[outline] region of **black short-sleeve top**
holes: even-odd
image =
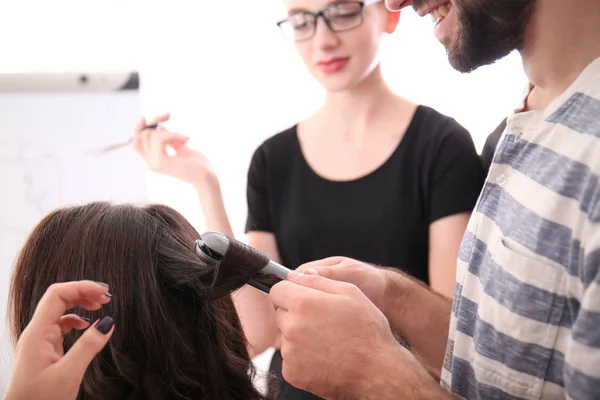
[[[419,106],[401,141],[393,153],[379,168],[365,176],[351,181],[330,181],[316,174],[307,163],[301,150],[296,125],[266,140],[254,153],[248,173],[247,190],[248,213],[245,231],[266,231],[274,234],[283,265],[293,269],[306,262],[331,256],[345,256],[380,265],[399,268],[425,282],[429,282],[428,265],[429,227],[434,221],[454,214],[472,211],[482,188],[484,176],[483,169],[470,134],[454,120],[426,106]]]

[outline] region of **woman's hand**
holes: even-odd
[[[113,332],[113,320],[109,317],[102,318],[83,334],[65,355],[63,351],[63,336],[72,329],[82,330],[90,327],[90,322],[74,314],[65,315],[66,311],[77,306],[90,310],[97,310],[110,301],[107,285],[90,281],[76,281],[51,285],[40,301],[30,322],[18,340],[10,379],[4,400],[24,400],[28,399],[45,400],[63,400],[76,399],[85,371],[93,359],[107,343]]]
[[[169,113],[156,117],[148,123],[143,119],[137,124],[134,131],[133,146],[137,153],[141,155],[152,171],[165,174],[188,183],[198,189],[208,182],[216,182],[216,177],[212,167],[205,156],[187,146],[188,137],[180,134],[171,132],[160,125],[170,119]],[[158,129],[143,129],[146,125],[160,124]],[[167,153],[168,147],[174,151],[173,156]]]

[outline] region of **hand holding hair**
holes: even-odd
[[[264,399],[252,384],[253,365],[247,351],[247,344],[230,294],[244,284],[215,280],[216,269],[199,258],[193,245],[200,235],[183,216],[172,208],[157,204],[137,205],[94,202],[88,204],[63,208],[51,212],[33,229],[17,260],[11,282],[9,315],[13,337],[22,339],[17,352],[19,363],[10,400],[27,399],[80,399],[109,400],[135,398],[260,400]],[[59,291],[63,284],[53,286],[49,293],[56,295],[50,303],[58,310],[50,314],[34,307],[39,304],[47,287],[57,281],[85,279],[85,276],[97,281],[110,278],[110,291],[116,299],[98,309],[113,296],[106,297],[108,288],[93,282],[64,284],[82,285],[92,293],[76,293],[69,299]],[[70,331],[63,339],[60,320],[64,311],[78,304],[83,307],[80,314],[96,320],[107,314],[112,317],[117,328],[102,351],[108,339],[104,334],[113,322],[106,319],[84,331]],[[35,368],[27,368],[41,360],[46,361]],[[53,317],[42,325],[42,316]],[[86,322],[81,322],[82,328],[90,325]]]
[[[66,311],[77,306],[90,310],[97,310],[111,300],[108,285],[89,281],[76,281],[55,284],[49,287],[39,302],[31,320],[16,344],[15,355],[10,379],[4,400],[34,399],[39,400],[63,400],[76,399],[85,372],[89,364],[107,343],[113,332],[113,320],[106,316],[90,326],[90,322],[74,314],[64,315]],[[73,329],[83,330],[87,330],[66,354],[63,354],[63,336]]]

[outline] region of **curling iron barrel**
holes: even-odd
[[[288,274],[291,270],[269,259],[266,254],[233,238],[231,238],[218,232],[209,231],[202,234],[200,239],[195,242],[196,253],[201,260],[209,264],[215,264],[220,263],[228,265],[220,265],[221,268],[239,269],[240,273],[246,275],[248,270],[255,271],[249,278],[247,283],[257,289],[267,293],[273,285],[282,280],[287,279]],[[231,271],[227,272],[230,276]]]

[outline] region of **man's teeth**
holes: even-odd
[[[449,10],[447,5],[445,4],[443,5],[442,5],[438,8],[430,12],[431,17],[433,22],[436,22],[447,15]]]

